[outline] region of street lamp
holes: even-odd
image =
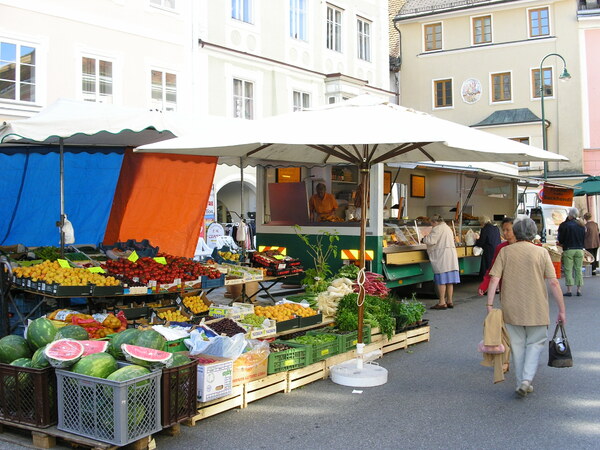
[[[569,80],[571,76],[567,70],[566,63],[565,59],[559,54],[555,53],[550,53],[541,60],[539,73],[541,97],[541,116],[543,145],[543,149],[547,151],[548,150],[547,141],[547,128],[545,122],[544,95],[544,85],[543,68],[543,64],[546,59],[551,56],[557,56],[562,60],[563,64],[563,71],[559,78],[561,80],[565,81]],[[548,162],[544,160],[543,178],[547,180],[548,166]]]

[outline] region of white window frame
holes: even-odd
[[[514,103],[514,79],[512,70],[498,70],[500,71],[489,72],[488,78],[489,90],[489,105],[507,104]],[[510,85],[511,99],[509,100],[494,101],[494,97],[492,77],[494,75],[502,74],[505,73],[510,73]]]
[[[41,72],[41,44],[30,42],[19,39],[14,39],[2,36],[0,36],[0,43],[11,44],[16,46],[15,61],[20,68],[20,50],[22,46],[34,48],[35,52],[34,76],[33,74],[34,82],[29,84],[34,85],[34,101],[20,99],[21,87],[21,70],[15,70],[15,99],[0,98],[0,103],[7,103],[33,106],[34,105],[39,105],[42,93],[40,88]]]
[[[331,4],[327,3],[326,6],[326,48],[331,51],[342,53],[343,49],[343,16],[344,10]],[[333,14],[333,20],[329,20],[329,11],[331,10]],[[329,33],[330,25],[332,29],[332,37],[330,40]],[[336,13],[339,13],[339,22],[335,21]]]
[[[150,67],[150,82],[149,80],[150,87],[150,107],[162,111],[177,112],[178,98],[179,74],[175,71],[157,67]],[[156,101],[153,97],[153,85],[152,72],[161,72],[161,101],[160,106],[158,109]],[[167,100],[167,94],[166,77],[167,73],[176,76],[175,92],[176,102],[171,102]]]
[[[241,22],[250,24],[254,24],[254,0],[231,0],[231,13],[230,15],[232,19]],[[248,20],[243,20],[247,12]]]
[[[309,11],[308,4],[309,0],[289,0],[289,37],[295,40],[306,42],[308,41],[308,23]],[[304,5],[302,9],[301,3]]]
[[[438,20],[433,22],[423,23],[422,26],[421,41],[422,49],[423,53],[430,53],[442,51],[444,48],[445,43],[444,42],[444,24],[442,20]],[[428,50],[426,47],[426,34],[425,30],[427,26],[438,24],[438,22],[441,26],[441,47],[438,49],[434,49]]]
[[[232,90],[232,105],[233,117],[246,120],[252,120],[256,118],[256,108],[255,104],[256,100],[256,84],[254,81],[245,79],[241,77],[233,77],[231,82]],[[242,107],[241,116],[236,116],[236,101],[237,97],[235,93],[235,82],[239,80],[242,84],[242,94],[241,98],[242,102]],[[251,104],[250,118],[246,118],[246,100],[250,98]],[[246,97],[245,94],[247,84],[252,85],[252,97]]]
[[[108,57],[88,52],[79,54],[78,69],[79,67],[79,88],[78,90],[80,98],[85,101],[91,101],[99,103],[109,103],[116,104],[116,87],[115,78],[117,63],[115,58]],[[83,62],[83,58],[88,58],[96,60],[95,67],[96,71],[95,80],[95,87],[94,100],[88,100],[85,93],[84,93],[82,84],[84,75],[82,66]],[[110,102],[102,101],[100,93],[100,83],[99,64],[100,60],[112,63],[112,69],[111,84],[112,92],[110,96]]]
[[[455,105],[455,86],[453,77],[442,77],[440,78],[432,79],[432,110],[447,110],[454,109]],[[446,80],[450,80],[451,84],[452,105],[448,106],[442,106],[440,107],[436,106],[436,82],[440,81],[444,81]]]
[[[527,34],[529,39],[535,39],[546,38],[552,35],[552,26],[551,9],[549,5],[540,5],[540,6],[528,8],[526,10],[526,18]],[[546,8],[548,11],[548,35],[533,36],[531,33],[532,32],[530,20],[530,10],[539,10]]]
[[[493,14],[483,14],[470,17],[471,37],[471,45],[474,46],[488,45],[494,43],[494,33],[493,18]],[[475,18],[476,19],[482,18],[490,16],[490,41],[488,42],[476,43],[474,33],[475,35],[474,22]]]
[[[368,62],[372,62],[371,43],[371,33],[373,29],[371,21],[360,16],[356,16],[357,22],[356,21],[357,28],[357,55],[358,59]],[[368,27],[368,32],[365,32],[365,27]],[[362,32],[361,29],[361,24],[362,26]]]
[[[177,10],[177,0],[148,0],[149,2],[149,6],[163,10],[173,12]],[[172,2],[175,4],[172,6],[170,6],[166,3],[169,3]]]
[[[554,99],[556,94],[555,71],[553,66],[545,66],[541,68],[544,70],[550,70],[551,72],[552,92],[552,96],[544,95],[544,100],[550,99]],[[535,96],[535,84],[533,81],[533,72],[537,70],[538,72],[540,69],[539,65],[538,67],[534,67],[530,68],[530,83],[532,83],[530,88],[531,92],[531,101],[541,101],[541,95]]]
[[[311,107],[312,97],[310,93],[305,91],[294,89],[292,92],[292,111],[294,112],[298,111],[302,111]],[[296,99],[298,95],[301,104],[297,106]],[[304,101],[307,97],[308,101],[308,105],[305,105],[305,101]]]

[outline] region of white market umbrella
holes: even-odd
[[[58,145],[60,157],[60,209],[61,253],[64,247],[64,235],[62,231],[65,219],[64,198],[64,145],[91,146],[108,147],[106,146],[133,147],[175,137],[183,127],[179,126],[165,114],[147,109],[65,99],[60,99],[30,118],[3,123],[0,127],[0,153],[5,148],[13,148],[23,145]]]
[[[567,161],[566,157],[558,155],[491,134],[437,118],[433,116],[386,102],[369,95],[362,95],[348,101],[312,110],[285,114],[250,122],[250,126],[236,132],[217,127],[201,135],[190,135],[140,147],[134,151],[146,152],[203,155],[219,157],[220,163],[249,165],[266,164],[354,164],[359,167],[362,186],[362,204],[367,204],[369,170],[373,164],[386,162],[455,161],[467,162],[476,161]],[[360,259],[361,273],[364,277],[366,241],[366,215],[362,214],[360,228]],[[364,289],[359,282],[358,343],[363,343],[363,313]]]

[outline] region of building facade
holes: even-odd
[[[585,111],[585,88],[588,74],[583,71],[587,58],[582,51],[582,33],[575,2],[564,0],[541,1],[535,0],[464,1],[460,0],[407,0],[396,15],[395,24],[401,37],[400,104],[429,112],[444,119],[475,127],[543,148],[542,114],[547,126],[547,150],[569,157],[569,162],[549,163],[545,169],[549,177],[570,178],[574,183],[581,180],[584,169],[584,122],[589,113]],[[545,168],[540,162],[520,166],[520,171],[532,175],[541,175]],[[564,83],[559,81],[565,69],[562,58],[572,78]]]
[[[305,0],[88,0],[84,2],[73,0],[0,0],[0,121],[28,118],[61,97],[81,100],[151,108],[201,117],[208,115],[253,119],[336,102],[366,92],[395,99],[389,88],[388,47],[388,11],[386,2],[375,0],[337,0],[329,2]],[[233,193],[240,190],[242,179],[239,169],[219,166],[215,178],[217,204],[221,210],[255,210],[255,177],[253,169],[247,169],[243,177],[246,196],[243,207]]]

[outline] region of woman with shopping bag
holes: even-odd
[[[556,277],[556,273],[548,252],[542,247],[536,246],[532,242],[537,232],[537,226],[532,219],[526,218],[514,222],[513,229],[516,240],[514,244],[507,246],[500,251],[490,272],[491,277],[487,295],[487,306],[488,312],[492,311],[498,284],[502,279],[502,289],[500,295],[500,304],[502,308],[504,321],[511,341],[512,364],[516,378],[516,392],[519,397],[524,397],[533,391],[533,382],[537,369],[540,355],[546,346],[549,315],[548,293],[545,281],[547,279],[558,308],[557,322],[566,323],[566,314],[564,301],[560,285]]]

